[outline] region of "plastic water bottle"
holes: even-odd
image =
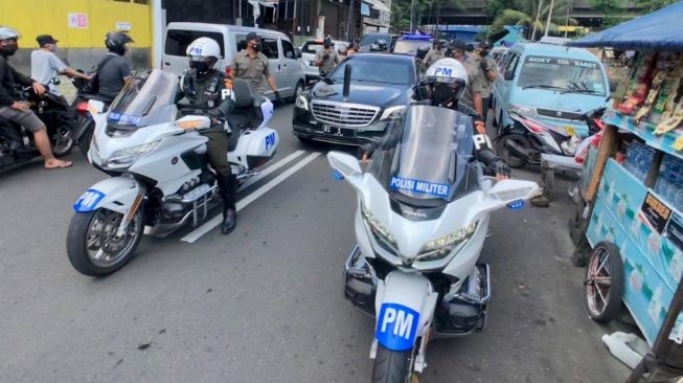
[[[616,358],[632,369],[635,369],[642,359],[647,353],[649,351],[649,347],[646,342],[635,335],[621,332],[616,332],[610,335],[603,335],[602,340]]]

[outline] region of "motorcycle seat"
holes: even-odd
[[[261,111],[261,105],[267,100],[264,96],[256,94],[250,84],[249,81],[241,79],[235,79],[233,83],[233,92],[235,97],[234,110],[230,113],[231,117],[229,118],[236,118],[240,116],[244,118],[239,124],[235,125],[231,122],[231,126],[234,130],[234,126],[245,125],[242,121],[248,121],[248,128],[255,129],[260,125],[263,120],[263,117]]]

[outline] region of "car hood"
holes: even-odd
[[[347,102],[380,107],[384,108],[395,105],[402,105],[406,104],[408,100],[410,87],[406,85],[398,85],[384,84],[369,82],[352,82],[350,85],[350,90]],[[343,102],[343,83],[329,85],[319,81],[315,86],[310,93],[312,99]]]
[[[592,94],[566,93],[562,93],[558,91],[545,89],[524,89],[518,88],[515,100],[510,103],[538,108],[582,113],[606,105],[606,96],[600,96]]]

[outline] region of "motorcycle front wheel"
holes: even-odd
[[[372,377],[372,383],[411,383],[413,375],[413,365],[412,361],[414,357],[413,350],[403,351],[393,351],[386,348],[379,344],[374,362]]]
[[[78,272],[89,276],[98,277],[113,273],[121,268],[131,260],[142,237],[144,227],[143,212],[140,208],[133,218],[123,236],[117,237],[116,233],[124,215],[107,209],[98,209],[88,213],[76,213],[71,221],[67,236],[67,255],[72,265]]]

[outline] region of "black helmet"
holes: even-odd
[[[105,42],[106,47],[111,51],[121,55],[125,53],[127,43],[134,43],[133,39],[127,34],[122,32],[114,31],[115,32],[110,32],[106,35]]]

